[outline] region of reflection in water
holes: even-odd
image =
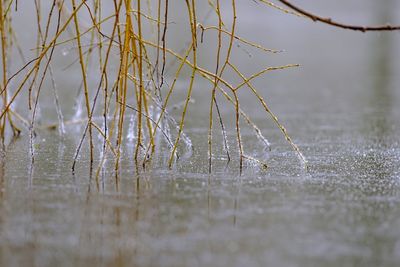
[[[372,55],[370,68],[371,76],[370,74],[372,88],[369,100],[366,104],[368,108],[364,111],[362,135],[365,137],[367,144],[373,144],[369,152],[361,158],[366,169],[373,178],[371,181],[376,180],[389,182],[395,177],[392,171],[389,163],[393,160],[387,152],[387,150],[392,148],[392,129],[394,118],[392,118],[393,98],[394,98],[391,87],[392,83],[393,53],[396,53],[392,50],[394,39],[392,34],[383,33],[374,35],[375,39],[371,46],[368,54]],[[386,1],[385,4],[377,3],[376,13],[378,17],[378,21],[383,24],[394,20],[395,1]],[[375,186],[370,187],[375,189]]]
[[[4,155],[3,151],[0,150],[0,236],[2,236],[3,235],[1,225],[5,224],[4,223],[4,217],[3,219],[4,213],[5,211],[3,206],[4,204],[4,200],[5,184],[6,180],[5,182],[5,162]]]
[[[297,177],[292,173],[282,177],[277,173],[271,173],[260,177],[257,173],[243,175],[240,179],[216,175],[179,174],[173,171],[156,171],[137,176],[126,170],[121,172],[118,191],[115,187],[115,173],[104,172],[104,185],[97,190],[94,179],[84,175],[87,170],[78,169],[75,178],[70,174],[70,161],[61,160],[54,156],[46,159],[47,168],[60,168],[61,176],[53,177],[54,173],[45,173],[43,167],[37,166],[32,188],[27,191],[26,184],[28,169],[21,178],[21,171],[14,172],[18,164],[13,164],[13,151],[9,151],[5,174],[6,179],[14,184],[5,183],[5,199],[9,204],[6,212],[2,212],[1,229],[7,233],[7,238],[1,237],[0,247],[3,252],[1,266],[12,266],[11,252],[19,251],[15,258],[19,264],[33,262],[32,266],[254,266],[308,266],[317,260],[319,266],[351,266],[372,262],[378,263],[393,259],[392,255],[384,252],[393,248],[398,235],[387,236],[388,230],[394,231],[394,221],[400,218],[398,210],[392,207],[398,203],[391,199],[399,190],[394,183],[391,194],[389,185],[370,178],[368,172],[362,170],[369,164],[368,160],[353,165],[357,168],[335,169],[337,173],[332,180]],[[342,147],[335,147],[339,152],[338,157],[348,159],[350,154]],[[66,146],[65,157],[74,153]],[[375,188],[380,190],[372,195],[367,192]],[[346,160],[341,160],[340,165],[350,165]],[[41,147],[45,151],[53,145]],[[341,182],[341,176],[345,176],[345,182]]]
[[[391,140],[390,136],[394,133],[391,132],[393,118],[391,116],[393,104],[393,97],[391,89],[392,76],[391,72],[393,64],[393,53],[392,44],[394,40],[393,35],[384,33],[374,35],[375,39],[370,47],[370,51],[368,54],[372,55],[370,63],[371,92],[369,100],[366,104],[367,107],[363,121],[364,126],[361,132],[367,140],[371,139],[373,145],[370,152],[364,157],[366,166],[377,179],[384,180],[393,177],[393,173],[389,173],[387,164],[391,159],[386,155],[385,150],[391,148]],[[385,2],[385,4],[377,3],[376,14],[380,23],[386,23],[394,19],[393,13],[395,9],[395,2],[390,0]]]
[[[4,178],[5,170],[5,154],[4,152],[0,150],[0,200],[2,204],[3,202],[3,196],[5,187],[4,182],[5,184],[5,176]]]
[[[392,77],[393,60],[395,52],[393,49],[394,36],[392,34],[383,33],[379,34],[375,34],[370,50],[369,55],[371,55],[370,66],[370,70],[371,74],[368,76],[371,78],[372,92],[369,103],[366,104],[370,106],[374,112],[383,112],[382,116],[375,117],[371,120],[365,119],[373,129],[372,130],[379,136],[377,141],[387,134],[390,129],[390,125],[388,122],[393,104],[393,96],[391,91]],[[377,7],[376,8],[377,21],[383,24],[394,20],[393,12],[396,10],[394,1],[390,0],[391,1],[386,1],[384,5],[380,3],[376,3]]]
[[[391,220],[393,209],[393,203],[390,199],[396,196],[398,191],[397,178],[395,172],[396,167],[394,163],[393,154],[389,152],[393,147],[393,138],[392,123],[395,119],[391,117],[393,105],[392,83],[393,53],[393,45],[394,39],[392,34],[383,33],[373,35],[374,39],[367,54],[372,55],[370,61],[370,68],[371,92],[362,118],[361,131],[366,147],[365,152],[361,153],[353,158],[353,163],[360,175],[358,179],[360,179],[359,189],[364,195],[362,202],[363,207],[371,211],[360,213],[360,218],[366,233],[362,239],[363,244],[370,249],[372,261],[368,262],[373,266],[378,266],[386,258],[394,258],[396,243],[396,239],[385,237],[377,233],[377,229],[386,233],[387,222]],[[377,21],[383,24],[394,20],[393,12],[396,10],[394,1],[385,1],[385,4],[376,2],[376,9]],[[382,198],[389,198],[383,202]]]

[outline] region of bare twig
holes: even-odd
[[[322,17],[309,12],[297,6],[286,0],[278,0],[278,1],[299,13],[311,19],[315,22],[319,22],[327,24],[339,28],[351,30],[364,32],[371,31],[393,31],[400,30],[400,25],[383,25],[365,26],[351,25],[338,22],[328,17]]]

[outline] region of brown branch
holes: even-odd
[[[371,31],[393,31],[400,30],[400,25],[387,25],[365,26],[351,25],[340,23],[335,21],[330,18],[325,18],[311,13],[297,6],[286,0],[278,0],[278,1],[297,12],[311,19],[315,22],[319,22],[327,24],[339,28],[351,30],[364,32]]]

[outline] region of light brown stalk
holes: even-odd
[[[0,24],[1,44],[2,66],[2,82],[1,86],[2,90],[3,102],[3,107],[5,107],[5,111],[7,112],[6,103],[7,105],[7,91],[6,87],[7,79],[7,64],[6,60],[7,56],[6,53],[7,47],[7,43],[5,29],[5,17],[3,14],[4,10],[3,9],[4,2],[5,1],[1,0],[0,5]],[[3,143],[4,141],[5,134],[6,120],[6,116],[5,116],[1,119],[0,126],[0,136]]]
[[[87,80],[86,69],[84,60],[82,52],[81,42],[80,35],[80,29],[77,12],[74,12],[78,9],[76,5],[75,0],[71,0],[72,2],[73,12],[74,10],[73,16],[77,38],[78,51],[79,55],[79,60],[80,64],[84,90],[86,109],[88,118],[88,122],[89,126],[88,125],[89,133],[90,157],[90,162],[92,165],[94,158],[93,152],[94,147],[93,143],[92,128],[91,121],[92,117],[90,105],[89,94],[89,90]]]
[[[155,124],[155,126],[153,132],[153,136],[157,135],[156,134],[156,131],[160,124],[163,118],[171,96],[175,87],[175,85],[177,81],[182,69],[189,54],[192,50],[192,44],[187,50],[186,54],[185,54],[184,58],[182,58],[181,62],[175,74],[174,79],[169,89],[163,104],[161,108],[161,112],[158,119]],[[146,155],[145,159],[145,161],[149,152],[150,146],[148,146],[148,147],[145,154]],[[151,156],[150,154],[149,159],[151,159],[151,157],[154,151],[152,151]],[[146,164],[144,160],[143,165]],[[171,146],[172,150],[173,146]]]
[[[215,97],[216,89],[218,85],[218,80],[219,79],[215,78],[211,94],[211,100],[209,114],[209,118],[208,141],[208,157],[209,173],[211,173],[212,169],[212,140],[213,120],[213,108],[215,103],[216,105],[216,99]],[[216,9],[216,11],[218,19],[218,41],[216,59],[216,65],[215,76],[217,77],[219,72],[220,56],[221,52],[222,40],[222,19],[220,9],[220,2],[221,1],[217,0]],[[227,149],[227,154],[229,159],[229,153]]]
[[[187,7],[190,24],[191,28],[192,40],[192,46],[193,64],[190,82],[185,103],[183,111],[182,111],[180,123],[178,132],[168,163],[169,168],[171,168],[174,160],[176,151],[178,146],[183,129],[186,115],[188,108],[188,104],[191,98],[195,77],[197,70],[197,35],[196,28],[197,24],[196,21],[196,17],[195,0],[192,0],[190,5],[189,0],[185,0]]]
[[[278,118],[272,111],[269,107],[266,102],[263,98],[257,91],[253,85],[251,84],[249,80],[245,78],[235,65],[229,63],[230,67],[241,77],[246,85],[250,88],[252,92],[257,98],[264,108],[266,112],[270,115],[272,119],[281,131],[283,134],[285,138],[292,147],[295,152],[297,153],[298,157],[306,169],[307,167],[307,161],[296,144],[293,142],[286,129],[280,122]]]
[[[128,11],[126,14],[124,42],[122,46],[121,55],[121,65],[119,75],[119,88],[116,96],[119,110],[118,123],[117,146],[116,171],[119,167],[119,163],[121,150],[120,148],[122,143],[123,131],[123,126],[126,107],[126,97],[128,82],[128,73],[129,63],[130,47],[131,41],[132,43],[133,57],[132,62],[136,60],[136,55],[137,55],[133,38],[134,38],[133,33],[131,16]],[[131,6],[131,0],[125,0],[125,9],[128,10]],[[141,132],[141,125],[137,127],[139,127]],[[137,141],[140,143],[140,140]]]
[[[5,116],[9,109],[11,105],[15,100],[22,90],[24,86],[27,82],[31,76],[37,69],[46,53],[51,49],[56,42],[56,41],[59,37],[65,30],[74,16],[70,16],[54,37],[49,43],[49,45],[43,48],[43,50],[40,55],[36,58],[32,60],[21,69],[21,70],[26,68],[31,63],[35,62],[32,68],[30,69],[22,80],[12,96],[5,105],[0,115],[0,119],[1,119]],[[5,94],[3,93],[7,90],[7,86],[10,82],[10,78],[11,79],[17,76],[16,75],[12,75],[7,81],[5,84],[4,88],[2,89],[1,94]],[[72,14],[73,15],[74,14],[82,7],[83,3],[81,3]]]

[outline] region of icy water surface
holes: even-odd
[[[247,167],[240,178],[232,169],[209,176],[192,172],[155,170],[139,176],[130,171],[122,171],[117,183],[113,174],[100,175],[98,180],[88,175],[85,162],[74,177],[69,169],[73,151],[59,143],[55,134],[44,134],[37,160],[30,176],[28,167],[29,159],[23,148],[28,144],[23,138],[9,146],[1,166],[1,266],[277,266],[397,266],[400,261],[400,190],[399,177],[400,147],[398,142],[399,124],[389,118],[385,127],[379,126],[383,113],[365,115],[372,124],[367,126],[357,124],[358,115],[347,116],[345,121],[341,113],[329,118],[329,126],[318,116],[312,118],[296,132],[301,146],[310,163],[310,172],[301,171],[295,156],[287,151],[286,144],[276,145],[270,156],[271,169],[266,172]],[[197,163],[187,162],[189,171],[194,169]],[[341,130],[347,122],[352,123],[351,127]],[[313,126],[312,135],[303,135]],[[294,124],[298,117],[286,120]]]
[[[68,133],[62,141],[56,131],[40,131],[37,139],[35,164],[30,164],[27,134],[11,142],[1,154],[0,167],[0,266],[273,266],[400,266],[400,102],[399,33],[358,34],[334,29],[257,6],[253,1],[239,5],[242,15],[238,30],[241,35],[272,47],[285,48],[285,53],[265,57],[254,55],[248,60],[248,53],[238,48],[238,60],[245,57],[253,71],[264,65],[300,63],[299,69],[275,73],[256,82],[260,90],[309,161],[309,170],[305,171],[278,130],[249,97],[243,104],[272,143],[272,150],[264,155],[251,131],[244,126],[242,131],[248,155],[264,156],[270,168],[266,171],[247,165],[241,177],[234,163],[225,168],[223,160],[216,159],[215,171],[209,176],[206,171],[206,125],[201,94],[195,96],[196,101],[191,107],[192,122],[187,124],[187,132],[193,140],[195,151],[191,158],[183,160],[176,169],[170,171],[158,167],[138,175],[133,171],[130,151],[125,158],[118,177],[111,171],[90,175],[86,156],[81,156],[75,176],[71,172],[71,163],[80,132],[72,126],[67,127]],[[334,5],[329,1],[320,1],[316,6],[310,1],[303,1],[304,5],[324,14],[354,23],[400,22],[395,11],[399,8],[395,0],[378,6],[371,1],[359,8],[355,0],[349,2],[349,8]],[[263,17],[262,23],[254,20],[256,16]]]

